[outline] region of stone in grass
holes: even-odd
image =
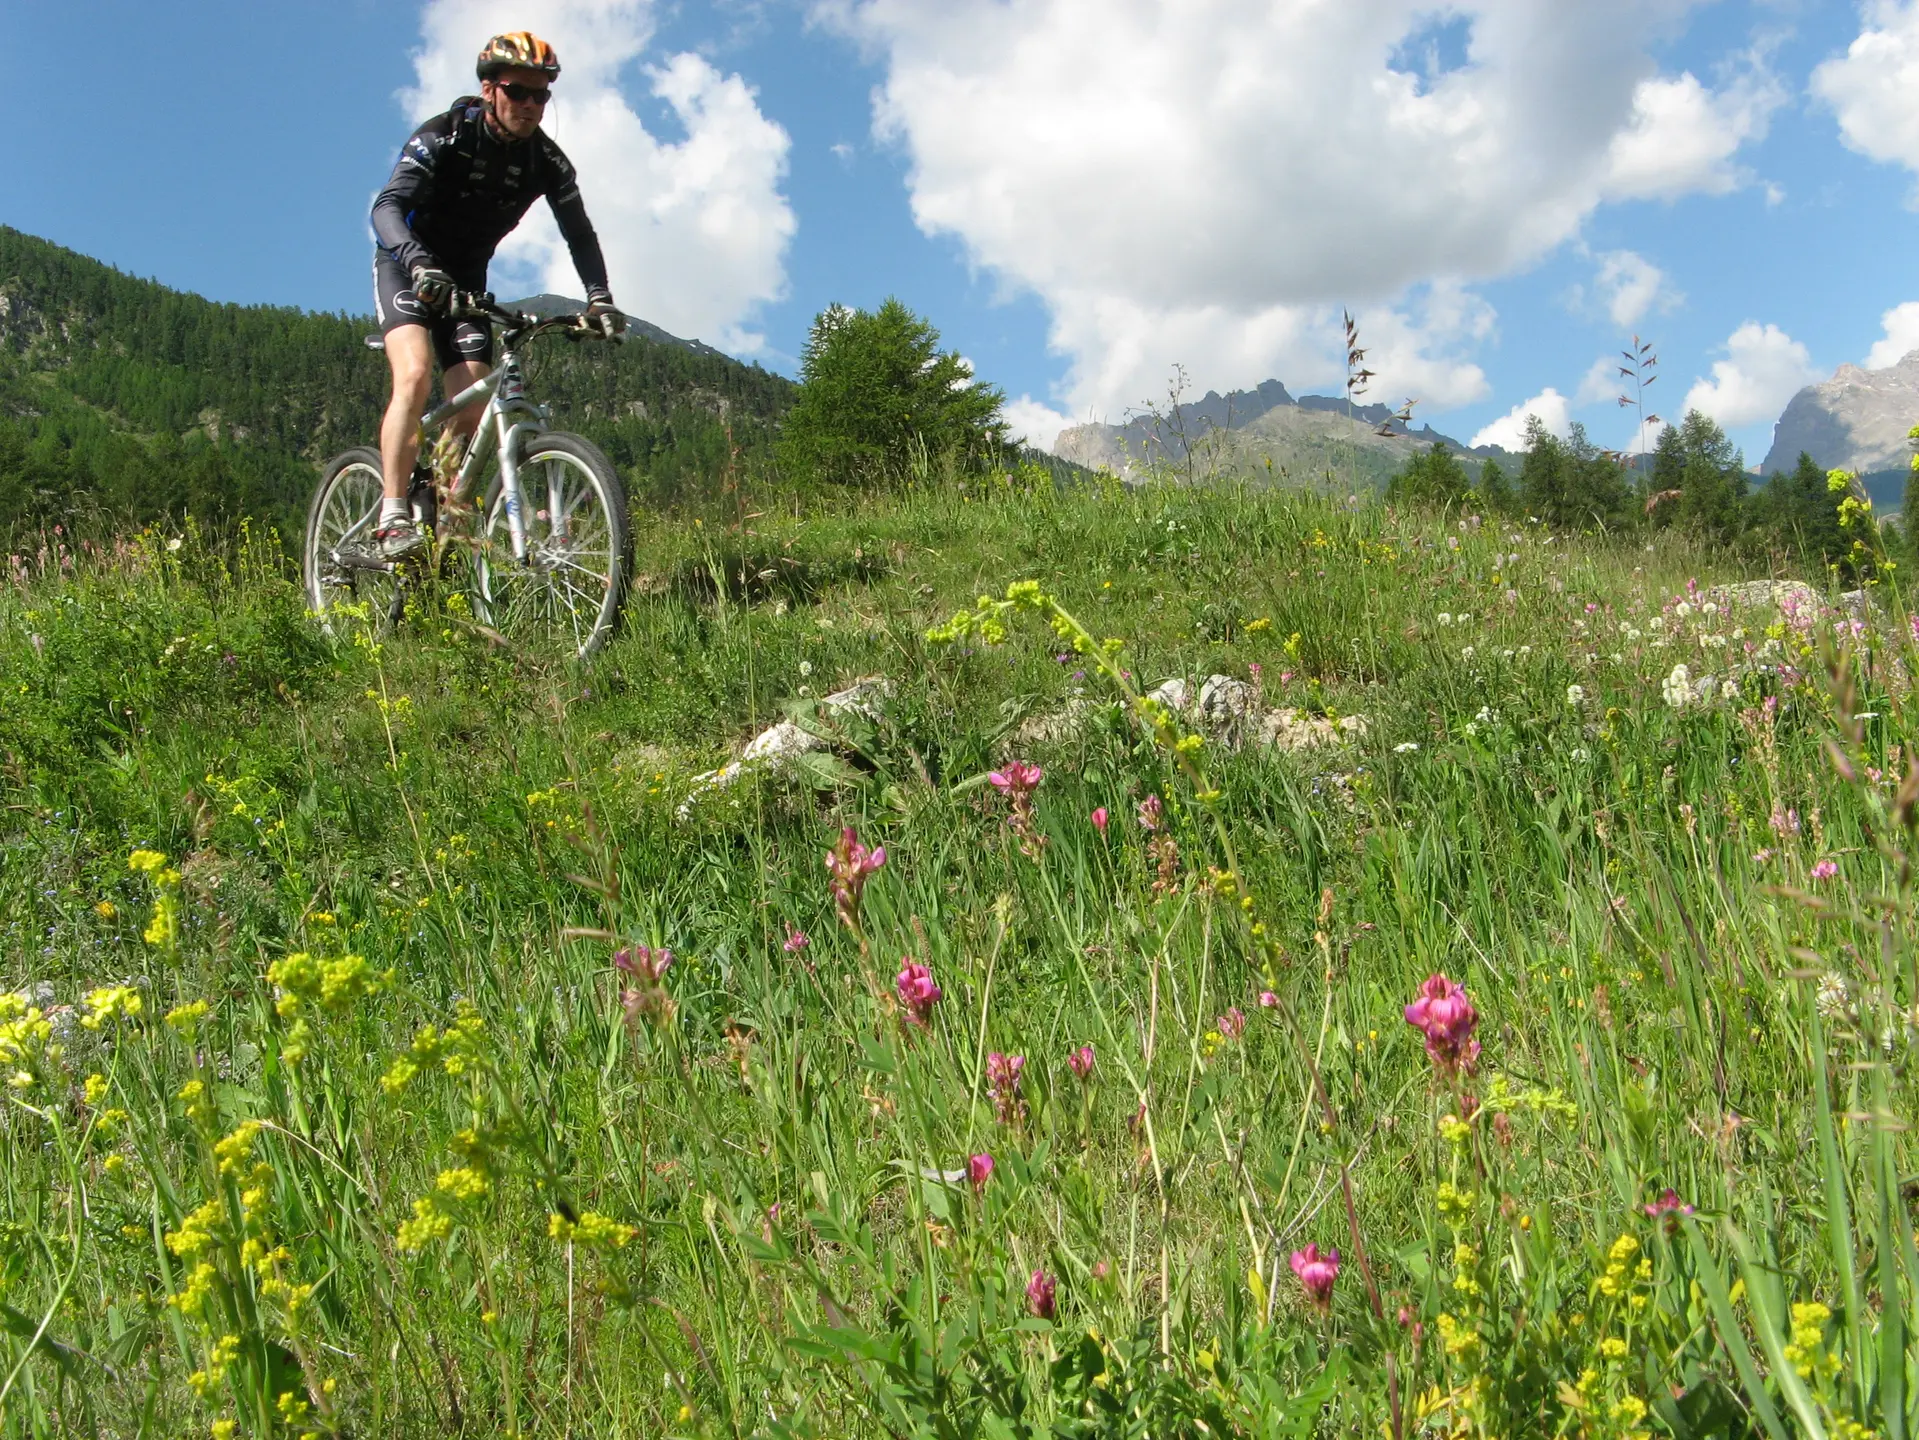
[[[1728,609],[1774,608],[1791,621],[1811,621],[1841,611],[1857,619],[1868,619],[1879,613],[1879,606],[1866,589],[1858,589],[1838,594],[1835,605],[1820,591],[1805,582],[1760,580],[1725,584],[1710,588],[1701,595],[1702,600],[1715,602]]]
[[[1347,716],[1335,721],[1294,708],[1262,710],[1258,690],[1251,683],[1216,673],[1195,688],[1183,678],[1167,679],[1146,693],[1148,697],[1188,722],[1211,741],[1232,752],[1253,745],[1287,752],[1348,743],[1364,736],[1368,725],[1364,716]],[[1071,739],[1082,733],[1097,707],[1077,696],[1064,709],[1029,718],[1013,735],[1014,745]]]
[[[834,748],[829,738],[790,719],[773,724],[745,744],[739,759],[693,778],[690,791],[677,810],[678,819],[690,818],[694,804],[709,793],[727,788],[749,772],[776,773],[790,769],[802,756]],[[825,728],[830,728],[834,715],[856,715],[872,724],[879,721],[884,704],[892,693],[891,682],[882,676],[867,676],[819,700],[816,708]]]

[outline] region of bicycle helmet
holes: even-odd
[[[551,45],[528,30],[498,34],[489,39],[479,55],[476,66],[477,76],[482,80],[490,79],[506,68],[526,68],[542,72],[550,81],[558,77],[562,68]]]

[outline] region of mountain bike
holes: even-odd
[[[344,612],[393,627],[403,618],[409,600],[435,584],[464,597],[476,621],[510,642],[536,645],[569,642],[576,656],[589,656],[606,642],[615,628],[625,593],[630,553],[626,499],[617,472],[599,449],[580,435],[548,430],[549,412],[529,399],[519,353],[536,336],[559,333],[575,340],[602,335],[583,312],[543,317],[504,310],[488,295],[460,294],[449,305],[458,318],[485,318],[501,330],[497,365],[489,374],[423,417],[421,456],[411,476],[407,496],[413,517],[433,541],[420,556],[387,560],[373,540],[383,493],[381,456],[373,447],[355,447],[329,460],[310,505],[303,549],[303,576],[309,607],[330,630]],[[426,441],[441,433],[454,416],[478,404],[486,407],[463,455],[448,457],[436,476]],[[368,348],[384,349],[383,337],[368,336]]]

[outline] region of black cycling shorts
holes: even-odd
[[[486,321],[455,319],[433,313],[414,294],[408,274],[385,251],[376,251],[374,263],[374,294],[379,332],[384,336],[402,325],[423,325],[428,328],[438,362],[444,371],[459,362],[492,363],[494,340],[492,328]],[[455,277],[460,289],[484,290],[484,276],[478,284],[469,286]]]

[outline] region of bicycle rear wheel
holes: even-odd
[[[515,560],[502,480],[497,474],[488,489],[481,541],[475,559],[475,609],[480,620],[516,642],[535,645],[568,644],[576,656],[585,657],[600,649],[615,631],[625,593],[630,554],[626,501],[616,470],[595,445],[576,434],[545,433],[528,441],[518,472],[527,533],[526,561]]]
[[[309,607],[331,634],[334,621],[345,612],[377,628],[392,623],[402,602],[397,575],[384,562],[373,539],[383,494],[381,457],[373,449],[359,446],[329,460],[310,504],[302,552],[303,583]]]

